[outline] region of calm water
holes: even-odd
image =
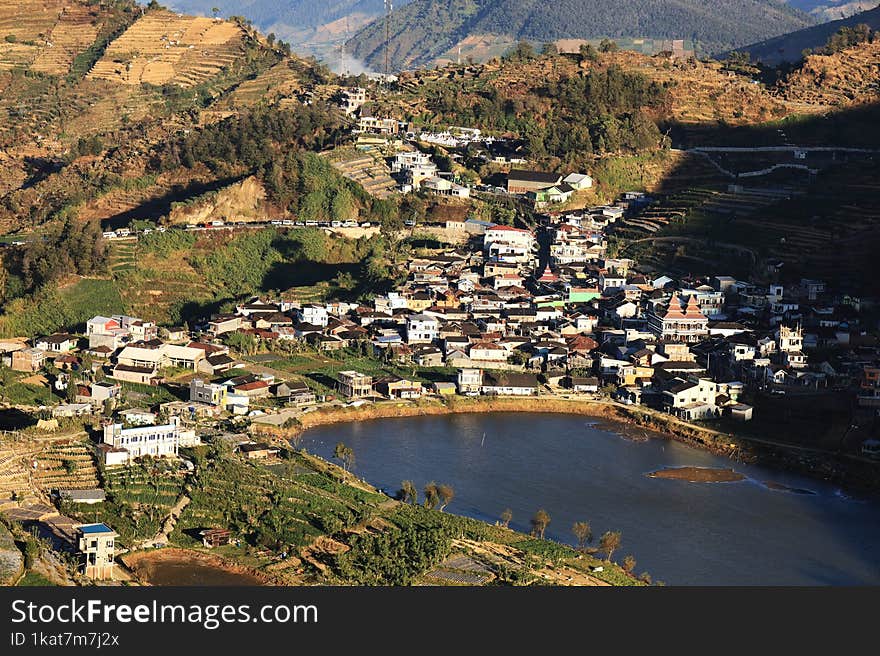
[[[821,482],[764,467],[744,465],[674,442],[658,439],[634,442],[586,417],[530,414],[479,414],[392,419],[319,427],[306,432],[301,446],[330,460],[336,443],[342,441],[356,452],[355,473],[392,494],[404,479],[411,479],[420,490],[430,480],[452,484],[456,494],[447,511],[494,522],[507,506],[514,512],[511,527],[528,532],[530,516],[541,506],[552,516],[546,537],[573,544],[570,528],[575,521],[589,520],[596,538],[608,529],[622,531],[622,548],[615,555],[616,561],[631,553],[638,561],[636,572],[646,571],[669,584],[779,585],[880,584],[880,499],[856,500]],[[676,466],[732,467],[749,477],[743,482],[707,484],[645,477],[648,472]],[[765,483],[782,484],[800,493],[769,489]]]

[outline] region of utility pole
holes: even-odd
[[[389,73],[389,52],[390,30],[390,16],[393,9],[392,0],[384,0],[385,8],[386,12],[385,17],[385,33],[384,56],[384,81],[387,85]]]

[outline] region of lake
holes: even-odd
[[[513,510],[512,528],[528,532],[530,518],[539,507],[552,516],[546,537],[574,545],[571,527],[575,521],[590,521],[595,539],[608,530],[622,531],[622,547],[614,556],[619,563],[629,553],[637,559],[636,573],[645,571],[670,585],[880,585],[880,498],[852,498],[833,485],[768,467],[742,464],[668,439],[633,440],[623,435],[647,436],[641,430],[604,423],[582,416],[522,413],[480,414],[385,419],[312,428],[304,434],[301,446],[331,461],[335,444],[341,440],[355,452],[354,473],[393,495],[405,478],[413,481],[419,490],[430,480],[452,485],[456,494],[446,511],[494,522],[505,508]],[[698,483],[646,475],[670,467],[732,468],[746,477],[738,482]]]

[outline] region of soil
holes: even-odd
[[[736,482],[745,480],[746,476],[732,469],[705,468],[703,467],[677,467],[673,468],[667,468],[646,474],[648,477],[681,480],[689,482],[704,483]]]
[[[273,583],[272,579],[263,573],[248,567],[230,562],[214,555],[191,550],[175,548],[164,548],[155,550],[135,552],[119,558],[133,573],[140,582],[147,585],[265,585]]]

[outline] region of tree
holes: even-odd
[[[76,398],[77,392],[77,382],[72,376],[68,376],[67,384],[66,389],[66,399],[68,403],[74,403]]]
[[[580,56],[582,61],[598,61],[599,55],[595,48],[589,43],[585,43],[580,46],[579,51]]]
[[[636,566],[637,562],[633,555],[627,555],[624,559],[623,564],[623,568],[628,574],[632,574]]]
[[[614,551],[620,547],[621,543],[621,532],[608,531],[601,536],[599,550],[606,554],[606,560],[609,561],[612,559]]]
[[[331,218],[336,221],[348,221],[357,217],[357,208],[354,197],[348,189],[342,187],[335,194],[331,203]]]
[[[437,484],[433,481],[426,484],[423,491],[425,496],[424,506],[430,509],[434,509],[437,505],[439,501],[439,493]]]
[[[606,38],[601,41],[599,45],[599,51],[605,53],[618,51],[619,47],[617,43],[614,41]]]
[[[542,50],[542,54],[552,56],[559,54],[558,48],[555,42],[548,42],[543,45]]]
[[[536,535],[542,539],[544,538],[545,531],[551,520],[549,514],[542,508],[537,511],[530,521],[533,528],[532,534]]]
[[[577,539],[579,549],[584,549],[586,544],[592,540],[592,533],[590,524],[584,520],[580,522],[575,522],[572,527],[572,531]]]
[[[418,492],[415,486],[411,480],[404,480],[401,484],[401,489],[399,493],[400,498],[404,503],[408,503],[416,504]]]
[[[64,469],[67,474],[71,475],[75,472],[77,467],[75,462],[71,459],[64,459],[62,463]]]
[[[339,442],[335,447],[334,452],[334,458],[339,459],[342,463],[345,471],[349,471],[353,466],[355,458],[353,449],[347,446],[343,442]]]
[[[454,490],[449,484],[441,484],[437,486],[437,491],[440,501],[440,505],[439,510],[442,512],[448,505],[454,497]]]
[[[513,515],[511,509],[507,508],[502,512],[500,517],[502,524],[505,528],[508,528]]]

